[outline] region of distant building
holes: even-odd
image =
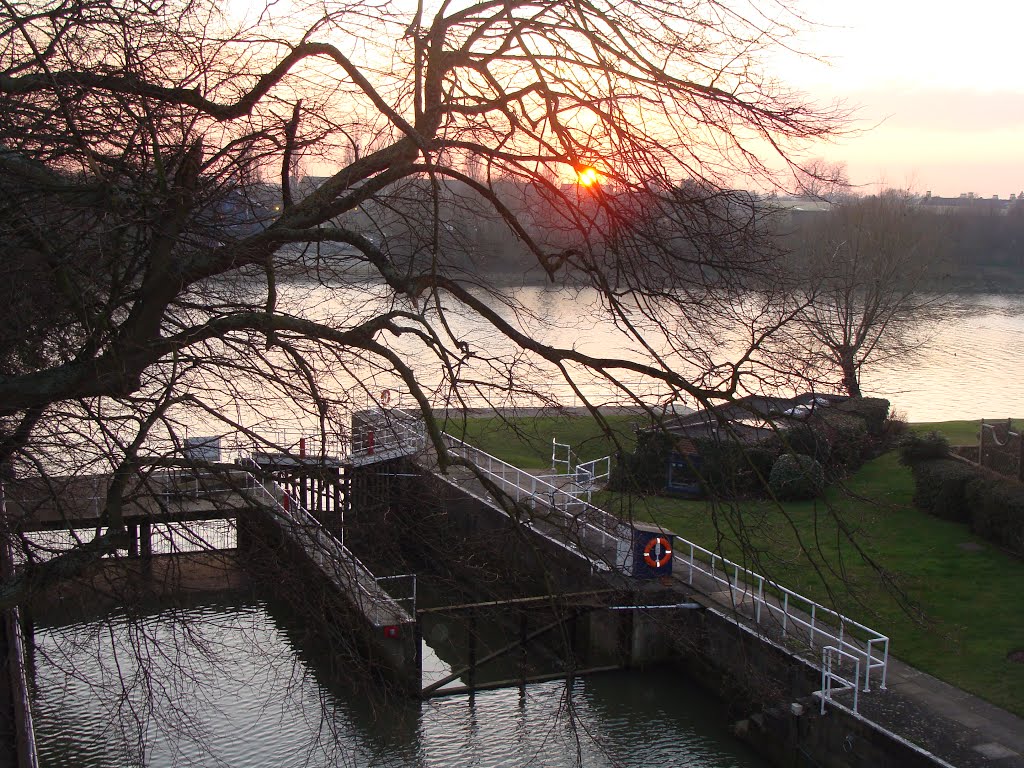
[[[966,213],[988,215],[1006,215],[1012,210],[1024,205],[1024,192],[1020,196],[1012,194],[1005,200],[998,195],[994,195],[988,198],[981,197],[972,192],[962,193],[957,197],[945,197],[933,196],[929,190],[918,201],[918,205],[923,209],[930,212],[941,214],[962,214]]]

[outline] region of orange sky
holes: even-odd
[[[798,40],[805,50],[831,59],[827,65],[788,56],[773,57],[770,70],[785,82],[825,100],[839,98],[858,108],[862,135],[811,151],[831,161],[846,161],[852,182],[863,185],[883,184],[948,196],[969,192],[984,196],[1018,194],[1024,189],[1024,52],[1019,41],[1024,30],[1024,3],[1006,1],[953,4],[908,0],[859,0],[854,3],[804,0],[804,14],[821,25],[801,33]]]

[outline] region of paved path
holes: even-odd
[[[1024,720],[977,697],[895,659],[890,659],[887,690],[860,695],[859,712],[869,719],[959,768],[1024,768]]]

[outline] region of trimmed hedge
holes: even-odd
[[[780,435],[783,451],[794,454],[809,456],[823,465],[828,465],[832,456],[833,444],[819,419],[794,425],[784,430]]]
[[[968,483],[964,499],[971,512],[971,526],[974,532],[988,540],[1001,546],[1020,556],[1024,556],[1024,487],[1018,483],[989,477],[978,477]]]
[[[699,452],[702,460],[701,473],[702,484],[709,494],[729,498],[752,493],[762,494],[779,451],[771,447],[758,445],[750,446],[722,439],[703,438],[693,441]]]
[[[1015,481],[995,477],[979,468],[952,458],[928,458],[913,461],[911,468],[915,483],[914,502],[924,511],[937,517],[967,524],[979,536],[1024,558],[1024,486]]]
[[[625,492],[656,493],[664,490],[667,480],[667,462],[673,447],[673,438],[664,432],[654,431],[638,431],[635,451],[620,456],[609,477],[609,486],[612,490]]]
[[[966,498],[966,490],[968,483],[977,478],[978,474],[971,466],[951,458],[919,460],[910,466],[915,481],[914,504],[927,513],[943,519],[966,523],[970,523],[971,515]]]
[[[912,467],[918,461],[948,458],[951,454],[949,440],[943,435],[934,430],[924,435],[913,433],[906,435],[900,442],[899,449],[900,463]]]
[[[845,413],[831,408],[818,413],[814,416],[820,423],[819,430],[826,435],[832,447],[830,465],[848,471],[855,470],[861,466],[868,451],[871,441],[866,419],[857,413]]]
[[[883,434],[888,417],[890,404],[888,400],[883,398],[874,398],[860,397],[851,399],[835,404],[835,408],[842,412],[856,415],[864,419],[869,435],[878,436]]]
[[[790,453],[781,455],[772,467],[769,479],[769,488],[776,499],[787,501],[796,501],[816,498],[821,494],[825,486],[825,477],[821,464],[810,456]]]

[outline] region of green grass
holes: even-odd
[[[980,426],[980,420],[961,420],[959,421],[931,422],[914,423],[910,426],[917,432],[925,432],[936,431],[944,435],[949,440],[951,445],[977,445]],[[1012,419],[1014,431],[1019,431],[1024,425],[1024,419]],[[993,424],[993,419],[988,421]]]
[[[611,511],[658,523],[685,538],[744,564],[783,585],[836,609],[891,637],[891,653],[914,666],[1024,716],[1024,664],[1009,662],[1007,654],[1024,646],[1024,564],[971,534],[966,526],[929,517],[913,507],[911,474],[890,453],[870,462],[839,486],[831,487],[822,501],[776,505],[759,500],[727,504],[605,493],[594,501]],[[485,449],[509,461],[532,460],[531,466],[548,466],[552,433],[562,442],[585,445],[583,456],[602,455],[608,446],[596,437],[600,431],[585,418],[573,427],[564,421],[517,424],[526,442],[491,419],[469,424],[469,441],[484,440]],[[914,425],[914,429],[937,429],[953,439],[977,430],[977,421]],[[629,419],[623,419],[617,427],[629,432]]]
[[[536,469],[551,467],[552,438],[557,438],[559,443],[571,445],[580,460],[587,461],[613,454],[619,445],[626,450],[632,450],[635,440],[633,425],[645,417],[626,415],[611,415],[606,420],[616,439],[610,439],[593,419],[577,417],[504,418],[496,417],[451,420],[441,425],[444,430],[487,452],[521,468]]]

